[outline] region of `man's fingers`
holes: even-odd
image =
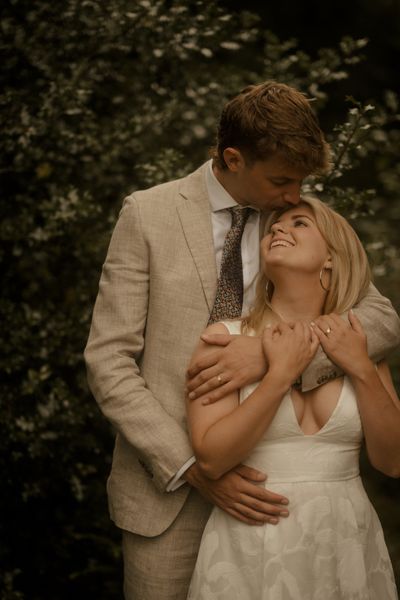
[[[244,478],[250,481],[261,482],[266,480],[267,478],[266,474],[258,470],[253,468],[246,465],[240,465],[236,466],[233,470]]]
[[[196,375],[192,377],[188,371],[188,376],[191,378],[187,380],[186,386],[189,392],[196,390],[196,397],[215,387],[220,385],[221,381],[217,378],[222,376],[218,369],[217,365],[213,365],[202,370]]]
[[[288,516],[289,512],[286,506],[279,504],[271,503],[257,499],[252,496],[241,494],[240,501],[235,503],[234,507],[238,509],[239,505],[245,507],[250,510],[270,516],[275,517],[283,516],[284,517]]]
[[[276,505],[279,507],[285,506],[289,504],[289,500],[283,495],[272,492],[268,489],[250,484],[252,486],[251,489],[246,489],[245,494],[253,496],[265,503]]]
[[[238,504],[230,509],[240,515],[241,515],[242,519],[241,520],[245,519],[248,521],[252,521],[260,525],[261,524],[270,523],[274,524],[278,523],[280,516],[272,514],[270,515],[262,511],[257,511],[252,509],[245,505]]]
[[[236,519],[248,525],[257,526],[263,525],[267,522],[265,518],[265,515],[259,515],[258,519],[251,518],[247,516],[241,512],[237,510],[231,508],[226,510],[226,512]],[[277,523],[272,523],[275,524]]]
[[[223,347],[228,345],[232,339],[232,336],[229,334],[202,334],[200,337],[204,342],[210,345],[214,345],[221,346]]]
[[[252,482],[261,482],[266,480],[266,475],[257,470],[245,465],[240,465],[234,470],[245,480],[243,483],[241,500],[244,498],[253,498],[257,503],[259,502],[277,505],[279,509],[282,509],[282,505],[286,505],[290,502],[285,496],[271,491]]]
[[[191,364],[187,371],[187,378],[191,379],[197,376],[200,372],[210,368],[216,364],[218,360],[218,356],[214,353],[211,353],[196,361]]]
[[[204,397],[202,400],[202,404],[205,405],[213,404],[215,402],[226,396],[232,392],[237,390],[238,388],[237,384],[232,380],[221,386],[212,390],[211,392],[204,392]],[[196,390],[196,398],[199,390]],[[191,398],[190,393],[189,396]]]

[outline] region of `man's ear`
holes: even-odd
[[[244,158],[241,152],[236,148],[232,147],[228,147],[224,149],[223,154],[224,160],[228,168],[231,172],[235,173],[242,169],[245,164]]]

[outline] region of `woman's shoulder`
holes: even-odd
[[[223,321],[221,321],[217,324],[224,326],[227,331],[231,334],[241,334],[241,330],[242,320],[240,319],[227,319]]]
[[[257,335],[253,329],[247,329],[242,332],[242,319],[226,319],[212,324],[207,327],[204,333],[211,334],[215,334],[228,333],[232,335],[241,335],[242,333],[245,335],[252,336]]]

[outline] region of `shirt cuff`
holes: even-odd
[[[184,464],[170,481],[167,486],[166,489],[167,492],[171,492],[176,490],[183,485],[183,484],[187,482],[183,479],[181,479],[182,476],[188,469],[191,466],[196,462],[196,458],[194,456],[184,463]]]

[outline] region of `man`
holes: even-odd
[[[258,247],[265,217],[270,209],[298,203],[303,177],[328,168],[329,150],[308,101],[301,93],[283,84],[268,82],[245,89],[223,108],[213,160],[185,178],[132,194],[126,199],[113,235],[103,271],[85,355],[90,386],[101,408],[118,432],[108,487],[111,517],[122,530],[125,571],[124,589],[127,600],[185,599],[203,528],[212,502],[247,524],[274,523],[288,514],[287,500],[260,486],[266,476],[241,465],[217,481],[207,479],[194,461],[185,423],[185,371],[199,336],[209,320],[237,316],[237,297],[244,313],[252,302],[256,276],[259,268]],[[399,338],[399,322],[389,302],[372,289],[357,311],[369,335],[370,350],[377,356],[396,344]],[[215,379],[218,385],[229,385],[219,373],[230,374],[229,361],[243,353],[248,372],[241,377],[256,380],[266,369],[256,342],[238,339],[221,349],[200,380]],[[307,374],[311,388],[335,376],[337,369],[320,361]],[[233,238],[240,243],[240,277],[226,274],[232,266],[229,257]],[[239,238],[236,233],[233,213],[243,215],[240,207],[253,207],[242,220]]]

